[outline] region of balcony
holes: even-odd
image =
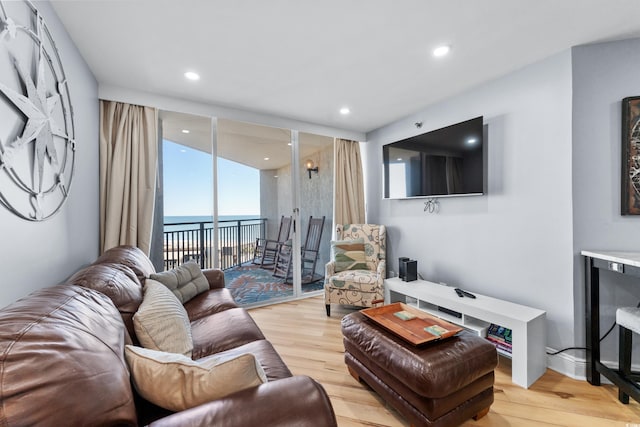
[[[283,278],[274,277],[271,265],[264,268],[252,263],[257,238],[264,238],[268,221],[265,217],[236,220],[218,220],[218,266],[224,271],[225,284],[238,304],[245,306],[259,306],[269,301],[278,300],[293,296],[293,286]],[[164,224],[163,249],[164,253],[163,262],[165,270],[169,270],[186,262],[197,261],[203,269],[213,268],[214,227],[212,221],[201,221],[197,222],[173,222]],[[320,291],[323,287],[323,278],[320,273],[315,281],[301,284],[303,293]],[[319,263],[318,270],[323,271],[324,265]]]
[[[177,222],[177,223],[164,223],[163,250],[164,269],[168,270],[187,262],[193,260],[199,263],[201,268],[213,268],[215,260],[212,256],[214,245],[214,222]],[[265,237],[266,218],[255,218],[253,219],[231,220],[224,220],[218,221],[218,265],[223,271],[252,260],[256,239]]]

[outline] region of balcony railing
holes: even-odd
[[[193,259],[200,264],[201,268],[212,268],[215,260],[212,256],[214,244],[214,233],[213,222],[180,222],[180,223],[164,223],[164,268],[168,270]],[[239,265],[252,259],[257,238],[264,238],[266,218],[256,218],[254,219],[230,220],[218,220],[218,264],[220,268],[226,269]]]

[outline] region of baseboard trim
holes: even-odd
[[[553,356],[549,354],[558,351],[555,349],[547,347],[547,367],[561,374],[577,380],[586,381],[586,358],[572,355],[565,352]],[[618,360],[615,361],[602,361],[603,364],[612,369],[618,369]],[[601,383],[608,384],[612,383],[605,377],[601,375]],[[631,370],[638,371],[640,367],[634,364]],[[568,350],[568,352],[577,352],[584,353],[584,350]]]
[[[559,373],[574,379],[579,380],[586,381],[586,359],[583,357],[579,357],[572,355],[567,352],[560,353],[556,355],[551,355],[548,353],[554,353],[558,350],[547,347],[546,349],[547,355],[547,367]],[[580,352],[584,352],[584,350],[570,350],[568,351]]]

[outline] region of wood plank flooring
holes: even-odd
[[[364,384],[358,382],[349,375],[343,360],[344,350],[340,328],[340,318],[354,310],[333,305],[331,318],[326,316],[323,297],[314,297],[300,300],[252,309],[249,312],[282,357],[294,374],[308,375],[322,384],[329,395],[340,427],[365,426],[409,426],[402,416],[386,405],[377,395]],[[524,389],[511,383],[510,360],[501,357],[496,373],[495,400],[488,415],[477,421],[471,420],[464,422],[464,426],[526,427],[553,426],[599,427],[604,426],[640,427],[640,404],[633,402],[623,406],[617,399],[617,389],[609,385],[595,387],[584,381],[575,380],[550,370],[529,389]]]

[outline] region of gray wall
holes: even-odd
[[[571,53],[566,51],[461,94],[368,134],[364,145],[367,173],[366,189],[368,222],[385,224],[388,228],[388,270],[397,272],[399,255],[418,259],[418,272],[427,280],[455,285],[469,290],[541,309],[547,311],[547,339],[549,347],[558,348],[574,345],[574,315],[572,211]],[[382,200],[382,144],[466,120],[483,114],[487,132],[488,194],[483,196],[440,198],[440,214],[424,213],[424,200]],[[418,121],[425,122],[419,131],[413,124]]]
[[[57,45],[68,80],[74,113],[76,142],[76,169],[69,197],[60,212],[52,218],[43,222],[29,222],[16,217],[0,205],[0,269],[3,275],[0,290],[0,306],[4,306],[34,290],[56,284],[64,280],[80,267],[93,261],[98,256],[99,238],[98,124],[99,120],[98,89],[95,79],[48,2],[36,2]],[[15,4],[4,2],[8,14]],[[0,81],[14,77],[0,73]],[[9,59],[0,58],[3,62]]]
[[[324,275],[324,267],[329,259],[331,232],[333,213],[333,146],[329,145],[323,149],[301,160],[298,175],[300,179],[300,214],[301,224],[299,229],[302,246],[305,240],[310,216],[317,217],[325,216],[325,222],[323,230],[319,255],[315,270],[317,274]],[[277,191],[278,203],[278,218],[282,215],[291,215],[292,210],[291,197],[291,165],[278,169],[278,187]],[[304,161],[310,157],[319,168],[319,174],[312,173],[311,180],[308,175]]]
[[[620,215],[621,183],[621,100],[627,96],[640,96],[640,39],[624,41],[577,47],[572,50],[573,64],[573,220],[574,239],[573,250],[575,307],[575,333],[577,345],[584,345],[584,271],[583,262],[579,254],[583,250],[607,250],[640,251],[640,217]],[[640,302],[640,284],[638,280],[605,271],[601,276],[601,335],[615,322],[615,309],[619,306],[634,306]],[[617,327],[602,344],[603,359],[617,360]]]

